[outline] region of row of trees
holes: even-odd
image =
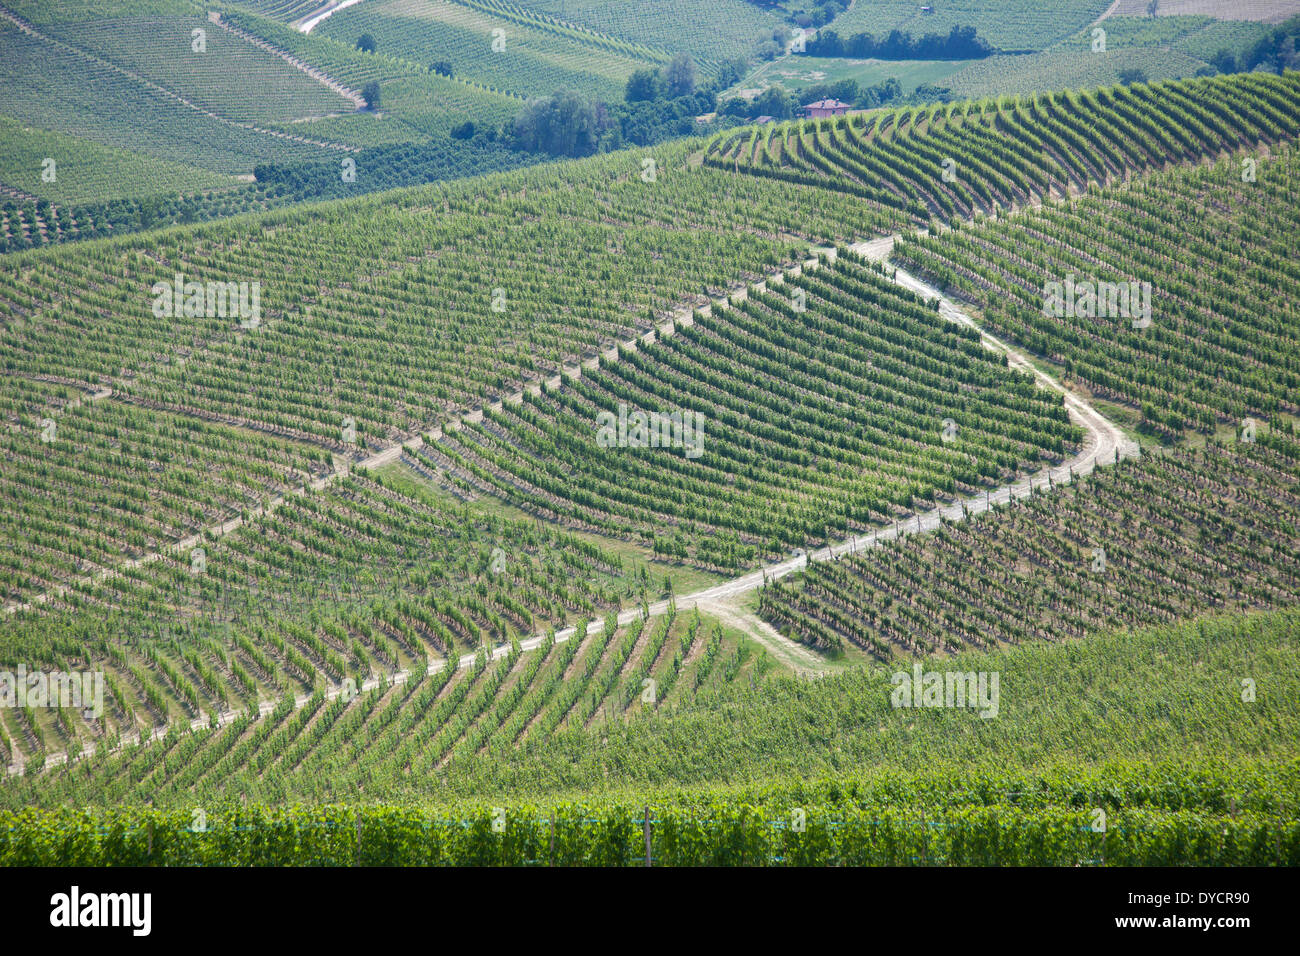
[[[1220,48],[1208,62],[1222,73],[1247,72],[1264,69],[1280,73],[1285,70],[1300,68],[1300,57],[1297,53],[1297,42],[1300,38],[1300,16],[1295,16],[1279,25],[1248,48],[1235,53],[1227,48]]]
[[[874,58],[893,60],[922,59],[967,59],[984,58],[997,52],[988,42],[978,36],[974,27],[954,26],[947,36],[931,33],[915,38],[909,33],[895,29],[881,40],[866,32],[842,38],[833,30],[823,30],[804,46],[807,55],[825,57]]]
[[[637,70],[627,79],[623,103],[611,104],[575,91],[562,91],[531,101],[518,116],[506,136],[515,148],[555,156],[576,157],[614,150],[628,144],[649,145],[671,137],[691,134],[697,130],[696,117],[714,111],[719,93],[737,82],[748,66],[743,60],[727,61],[709,81],[701,83],[696,63],[689,54],[678,54],[665,68]]]

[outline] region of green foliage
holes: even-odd
[[[178,95],[141,80],[132,71],[78,47],[39,35],[31,37],[6,20],[0,22],[0,39],[7,51],[0,63],[0,78],[6,91],[5,113],[19,122],[76,136],[107,146],[139,152],[173,163],[202,167],[220,173],[244,173],[259,161],[320,158],[330,152],[318,143],[296,141],[253,126],[242,125],[224,117],[207,115],[202,108],[186,104]],[[275,57],[260,53],[263,62],[283,77],[296,72]],[[164,64],[187,62],[184,54],[165,60]],[[229,79],[217,88],[230,91]]]
[[[689,52],[698,62],[708,63],[749,55],[757,38],[770,36],[781,23],[778,13],[760,9],[745,0],[673,0],[668,14],[662,0],[622,0],[614,4],[602,0],[514,0],[509,6],[557,18],[657,49]]]
[[[866,31],[877,37],[884,37],[894,30],[908,30],[915,34],[924,33],[947,34],[954,26],[971,27],[996,48],[1007,50],[1042,50],[1095,21],[1109,5],[1108,0],[1057,0],[1047,5],[1031,0],[945,0],[931,4],[933,11],[922,15],[915,0],[873,0],[854,4],[834,21],[833,28],[843,36]]]
[[[1296,528],[1300,526],[1298,446],[1269,435],[1259,443],[1147,456],[990,512],[981,512],[967,523],[946,525],[932,535],[915,536],[842,560],[814,565],[797,577],[772,583],[762,593],[761,614],[782,631],[811,645],[835,648],[846,642],[886,658],[902,653],[1019,646],[1040,638],[1085,637],[1103,628],[1142,626],[1225,608],[1285,606],[1299,599]],[[1194,498],[1182,492],[1191,486],[1199,490]]]
[[[315,27],[312,34],[353,45],[360,30],[371,36],[380,52],[419,64],[443,59],[451,63],[457,76],[493,89],[525,97],[547,96],[560,89],[580,90],[586,95],[612,100],[618,97],[629,75],[636,69],[668,60],[666,55],[547,19],[536,20],[487,3],[467,2],[422,3],[411,0],[374,0],[341,10]]]
[[[998,332],[1062,362],[1068,372],[1098,393],[1142,407],[1142,429],[1169,441],[1189,428],[1207,432],[1224,423],[1240,428],[1245,417],[1270,418],[1287,407],[1300,381],[1293,367],[1295,308],[1300,293],[1289,250],[1296,229],[1300,156],[1287,144],[1266,160],[1249,146],[1211,166],[1166,172],[1059,207],[1025,212],[1013,224],[984,225],[937,239],[907,240],[896,252],[898,260],[988,307],[984,319]],[[1101,279],[1118,278],[1149,283],[1153,294],[1151,328],[1135,329],[1127,318],[1115,315],[1063,319],[1044,314],[1045,283],[1063,280],[1067,272]],[[1129,153],[1200,130],[1231,129],[1221,114],[1205,116],[1205,126],[1154,127],[1127,149]],[[1260,124],[1294,124],[1294,118],[1267,107],[1265,77],[1250,75],[1245,88],[1259,91]],[[1151,92],[1127,90],[1096,98],[1116,109],[1140,108]],[[1110,166],[1105,156],[1097,156],[1097,167]]]
[[[552,156],[574,157],[589,156],[596,152],[603,136],[611,125],[601,104],[572,91],[562,91],[550,96],[530,101],[513,123],[513,136],[518,148]]]
[[[187,811],[131,810],[94,814],[67,809],[0,814],[0,865],[41,866],[629,866],[1026,865],[1030,866],[1293,865],[1300,859],[1300,824],[1268,815],[1125,809],[1108,813],[1106,833],[1094,832],[1088,812],[1060,806],[1031,809],[996,804],[914,809],[848,803],[801,807],[797,825],[786,806],[705,798],[692,805],[643,807],[631,802],[561,804],[550,809],[512,802],[503,807],[471,806],[451,816],[429,809],[398,807],[247,807],[205,815],[200,829]]]
[[[735,536],[740,544],[728,555],[712,554],[710,562],[741,567],[751,558],[770,558],[769,545],[821,544],[829,532],[840,538],[961,484],[991,482],[1065,453],[1078,436],[1059,399],[1006,368],[980,345],[977,334],[948,322],[844,250],[836,263],[799,277],[777,291],[754,292],[730,309],[719,308],[557,391],[523,398],[520,405],[485,413],[485,420],[444,436],[438,446],[474,486],[492,488],[550,517],[653,540],[664,513],[673,515],[689,539]],[[666,429],[653,426],[638,438],[633,417],[647,414],[685,416]],[[943,421],[959,422],[960,441],[944,442]],[[954,402],[954,384],[969,396]]]

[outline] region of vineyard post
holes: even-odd
[[[555,843],[555,813],[553,809],[550,815],[550,856],[548,865],[554,867]]]
[[[647,804],[644,809],[643,828],[645,851],[645,867],[651,867],[651,830],[650,809]]]

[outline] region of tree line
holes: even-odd
[[[715,76],[702,84],[692,56],[679,53],[665,68],[637,70],[626,82],[623,103],[609,104],[580,92],[565,90],[529,102],[506,131],[506,140],[517,149],[565,157],[585,156],[618,149],[628,145],[649,145],[675,136],[688,135],[697,131],[696,117],[716,111],[719,93],[738,82],[748,66],[743,59],[724,62]]]
[[[842,38],[835,30],[825,29],[805,44],[806,56],[872,58],[893,60],[914,59],[975,59],[987,57],[997,52],[987,41],[978,36],[974,27],[954,26],[947,36],[930,32],[916,39],[909,33],[895,29],[881,40],[866,32]]]

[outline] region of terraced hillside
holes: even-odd
[[[407,457],[446,491],[468,497],[487,491],[588,528],[639,537],[663,555],[727,567],[884,520],[933,494],[1030,467],[1041,454],[1059,455],[1073,438],[1058,404],[993,367],[972,341],[843,256],[838,270],[803,276],[787,290],[769,289],[549,395],[539,387],[688,308],[725,299],[738,278],[755,282],[807,255],[808,242],[840,244],[903,226],[901,210],[884,204],[842,204],[836,191],[692,163],[691,147],[659,150],[654,177],[635,153],[481,181],[264,218],[255,234],[236,224],[184,229],[133,240],[12,257],[2,278],[4,300],[19,320],[5,327],[5,395],[17,546],[5,556],[6,601],[15,604],[160,554],[183,565],[198,535],[258,513],[286,491],[320,483],[374,454],[398,456],[400,441],[434,440]],[[708,405],[707,443],[719,438],[731,464],[658,458],[594,449],[594,424],[574,412],[613,411],[621,399],[668,406],[666,388]],[[185,280],[262,282],[259,318],[156,309],[157,283],[170,287],[179,271]],[[1222,100],[1222,132],[1282,134],[1273,102],[1291,95],[1288,78],[1240,77],[1211,85]],[[1166,137],[1125,145],[1114,124],[1115,170],[1190,151]],[[915,147],[923,158],[940,131],[902,137],[908,115],[888,114],[873,128],[872,149]],[[541,450],[556,441],[582,445],[586,471],[558,475]],[[802,408],[798,436],[759,395],[778,387]],[[939,382],[957,367],[973,389],[954,402]],[[862,434],[831,439],[827,421],[857,415]],[[751,448],[782,451],[764,471],[742,463]],[[51,496],[85,502],[69,530]],[[870,363],[843,358],[844,347],[875,352]],[[780,515],[768,506],[778,485],[789,507]],[[592,299],[589,288],[619,288],[617,297]],[[963,130],[985,114],[962,106]],[[1172,102],[1190,96],[1171,87],[1159,93]],[[954,443],[943,441],[946,418],[955,425]],[[151,495],[145,468],[165,491]],[[802,313],[786,293],[804,295]],[[1123,106],[1133,124],[1145,115]]]
[[[1288,143],[1269,156],[1262,150],[1191,170],[1168,171],[1067,205],[1028,211],[1004,221],[937,235],[904,239],[894,251],[895,259],[969,299],[980,308],[990,328],[1061,364],[1068,374],[1098,395],[1140,407],[1140,428],[1168,440],[1187,428],[1208,432],[1225,424],[1241,429],[1244,420],[1297,413],[1296,305],[1300,295],[1292,253],[1300,188],[1300,158]],[[1106,308],[1076,307],[1063,318],[1045,304],[1052,283],[1094,283],[1122,280],[1147,284],[1152,296],[1149,328],[1136,328],[1130,318]]]
[[[0,258],[0,494],[9,505],[0,521],[0,670],[18,665],[104,673],[105,714],[36,705],[0,708],[0,808],[0,862],[542,862],[546,813],[559,815],[561,861],[627,862],[628,807],[660,805],[657,859],[673,861],[1295,863],[1300,832],[1282,807],[1295,783],[1300,455],[1293,420],[1293,140],[1300,131],[1300,86],[1294,72],[1124,87],[748,129],[731,135]],[[1123,442],[1090,401],[1148,441],[1142,457],[950,528],[788,574],[810,549],[869,528],[905,528],[931,502],[956,502]],[[1084,275],[1153,286],[1151,323],[1036,314],[1051,280]],[[890,698],[896,672],[915,663],[1001,676],[1003,695],[976,708],[902,709]],[[621,422],[639,412],[701,414],[697,432],[648,449]],[[448,6],[562,40],[522,7],[486,1]],[[410,802],[416,809],[245,811],[244,802]],[[796,800],[812,805],[816,847],[790,839],[781,820]],[[375,17],[426,9],[409,2],[353,7],[320,24],[319,44],[358,10]],[[982,308],[961,316],[895,265],[941,282]],[[1095,839],[1083,815],[1100,801],[1122,821],[1111,844]],[[1230,423],[1236,442],[1157,450]],[[174,825],[197,808],[214,812],[215,835]],[[30,807],[134,807],[75,819]],[[1038,387],[1061,367],[1074,395]],[[979,323],[1035,354],[1005,353]],[[258,6],[287,20],[298,6]]]
[[[842,191],[881,207],[904,211],[924,226],[931,218],[950,223],[983,212],[1015,207],[1048,196],[1061,196],[1175,162],[1192,162],[1227,151],[1250,150],[1294,136],[1299,129],[1300,73],[1254,74],[1023,97],[882,111],[856,116],[746,128],[717,137],[708,148],[704,162],[715,167]]]
[[[699,616],[669,614],[619,628],[612,617],[602,622],[585,618],[559,641],[552,630],[535,650],[523,652],[516,641],[504,655],[491,659],[483,652],[464,660],[454,653],[444,664],[403,673],[398,682],[382,681],[372,690],[327,695],[319,690],[296,706],[290,697],[261,714],[238,714],[222,728],[192,732],[178,729],[155,742],[114,752],[109,746],[63,769],[30,770],[22,788],[61,789],[70,796],[92,782],[96,802],[169,798],[219,801],[239,793],[277,801],[292,790],[322,802],[377,788],[410,785],[420,789],[489,753],[508,753],[530,739],[548,739],[563,728],[601,727],[641,713],[682,706],[734,682],[756,678],[774,667],[761,648]],[[21,786],[12,780],[4,795],[9,800]]]
[[[781,22],[775,13],[743,0],[626,0],[616,3],[588,0],[493,0],[494,4],[516,7],[661,49],[684,50],[703,62],[750,55],[759,40],[768,39]]]
[[[464,484],[525,502],[541,514],[618,534],[634,533],[652,540],[657,551],[731,568],[786,546],[849,536],[924,499],[1040,467],[1037,461],[1061,457],[1079,438],[1058,395],[1039,390],[1030,377],[1010,372],[981,345],[977,332],[947,322],[847,252],[832,265],[747,295],[733,308],[715,308],[610,366],[484,416],[483,421],[442,436],[432,450],[450,461],[450,474]],[[651,423],[638,438],[635,415],[678,416],[666,430]]]
[[[0,718],[8,761],[38,765],[46,755],[112,745],[116,741],[232,718],[236,712],[281,698],[329,691],[426,669],[428,665],[530,637],[549,627],[660,597],[668,567],[652,568],[635,551],[616,550],[527,521],[497,517],[472,507],[446,504],[409,477],[352,475],[311,494],[292,497],[217,537],[203,537],[188,547],[112,576],[79,578],[55,598],[0,620],[0,657],[36,668],[94,667],[106,673],[106,713],[91,721],[72,711],[6,710]]]
[[[27,581],[11,578],[10,599],[24,600],[71,574],[112,566],[111,555],[126,557],[174,544],[281,492],[336,472],[334,456],[358,462],[458,420],[475,406],[540,382],[582,358],[584,350],[625,341],[691,296],[802,258],[805,243],[779,236],[798,223],[834,242],[876,227],[881,219],[870,210],[835,208],[833,197],[672,164],[652,184],[640,180],[640,157],[623,155],[582,166],[587,192],[544,171],[457,188],[419,190],[395,204],[391,196],[265,218],[254,233],[235,223],[153,234],[145,238],[9,258],[0,295],[17,320],[5,326],[3,378],[13,482],[26,486],[41,469],[60,469],[60,493],[99,484],[85,499],[139,500],[149,494],[140,461],[110,449],[112,427],[172,431],[172,447],[148,455],[151,470],[170,480],[190,438],[173,423],[206,428],[234,471],[261,478],[206,511],[195,502],[165,518],[129,507],[106,507],[81,535],[43,537],[42,552],[21,552]],[[259,446],[274,447],[256,433],[280,441],[282,469],[273,478]],[[95,473],[75,470],[84,452],[97,447],[103,463]],[[614,282],[618,294],[592,298],[584,288]],[[241,446],[250,451],[244,464],[229,458]],[[676,237],[665,254],[665,231]]]
[[[483,2],[433,2],[429,0],[370,0],[360,5],[342,9],[316,27],[313,33],[352,45],[364,34],[373,38],[378,51],[420,62],[449,61],[456,75],[468,77],[491,88],[525,96],[548,95],[560,89],[580,89],[608,100],[619,101],[626,79],[636,70],[665,63],[672,57],[664,51],[569,26],[552,20],[522,16],[517,7]]]
[[[841,560],[813,565],[796,579],[776,580],[763,591],[760,614],[780,631],[816,647],[833,650],[852,645],[880,656],[1016,646],[1035,640],[1083,639],[1100,631],[1171,623],[1197,614],[1240,609],[1290,607],[1300,598],[1297,534],[1300,530],[1300,448],[1291,434],[1144,458],[986,513],[972,520]]]

